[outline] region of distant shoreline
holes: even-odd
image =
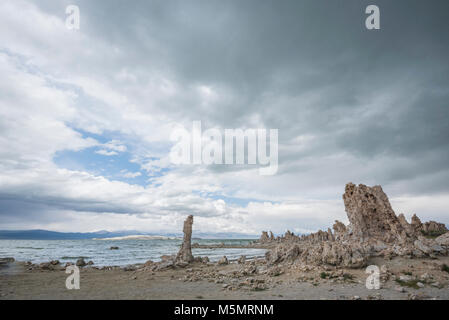
[[[116,240],[182,240],[182,238],[176,237],[159,236],[141,235],[130,235],[128,236],[111,237],[107,238],[92,238],[92,240],[115,241]]]
[[[61,232],[45,230],[0,230],[0,240],[83,240],[104,239],[126,237],[133,236],[156,237],[165,237],[169,239],[182,239],[183,235],[180,233],[166,233],[162,232],[158,233],[152,233],[135,230],[131,231],[110,231],[84,232]],[[259,235],[254,235],[234,233],[207,233],[197,232],[196,237],[191,239],[204,240],[255,240],[259,238]]]

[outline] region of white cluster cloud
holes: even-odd
[[[100,146],[103,148],[96,151],[95,152],[95,153],[106,156],[112,156],[117,155],[122,152],[125,152],[127,149],[127,147],[117,140],[112,140]]]

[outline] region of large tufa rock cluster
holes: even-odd
[[[366,265],[371,256],[383,256],[389,258],[395,256],[419,257],[439,255],[447,255],[449,251],[449,234],[444,224],[431,221],[423,224],[415,214],[412,218],[411,223],[408,223],[403,214],[396,216],[386,195],[380,186],[369,187],[362,184],[357,186],[351,183],[347,183],[343,197],[346,211],[350,224],[346,226],[337,220],[333,226],[333,230],[321,231],[307,235],[297,236],[289,232],[283,237],[279,237],[273,240],[278,243],[277,247],[267,253],[266,258],[269,264],[284,262],[300,263],[311,265],[329,265],[358,268]],[[270,242],[269,238],[264,236],[264,243]]]

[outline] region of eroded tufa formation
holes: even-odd
[[[404,230],[398,218],[394,212],[391,206],[387,196],[383,191],[381,186],[368,187],[362,184],[356,186],[351,183],[347,183],[343,199],[348,218],[350,222],[350,228],[352,235],[364,241],[375,239],[390,243],[398,241],[405,241],[406,235]]]
[[[192,234],[193,216],[191,215],[190,214],[184,222],[183,233],[184,233],[183,242],[179,251],[176,257],[176,261],[178,262],[189,263],[193,261],[194,259],[191,249],[191,238]]]
[[[307,235],[297,236],[288,231],[284,237],[278,237],[272,240],[266,235],[262,237],[265,243],[274,242],[279,244],[272,250],[266,253],[268,263],[273,264],[281,262],[287,262],[311,265],[329,265],[358,268],[366,265],[370,257],[379,256],[390,258],[394,256],[419,257],[442,255],[447,255],[449,251],[449,235],[444,224],[431,221],[423,224],[415,214],[409,224],[403,214],[396,216],[386,195],[380,186],[369,187],[362,184],[357,186],[351,183],[347,183],[343,197],[346,211],[350,224],[346,226],[337,220],[333,226],[333,230],[321,231]]]

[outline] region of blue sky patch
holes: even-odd
[[[152,178],[158,177],[166,173],[169,169],[163,168],[157,172],[149,173],[142,169],[139,163],[135,161],[132,152],[132,146],[125,143],[124,137],[117,133],[104,133],[100,135],[73,128],[72,129],[82,134],[83,138],[90,138],[94,139],[100,143],[100,145],[77,151],[68,150],[57,152],[53,159],[55,164],[62,168],[80,171],[85,171],[98,176],[102,176],[110,180],[121,181],[131,184],[135,184],[145,186],[152,184]],[[153,157],[146,160],[157,160],[158,158]]]

